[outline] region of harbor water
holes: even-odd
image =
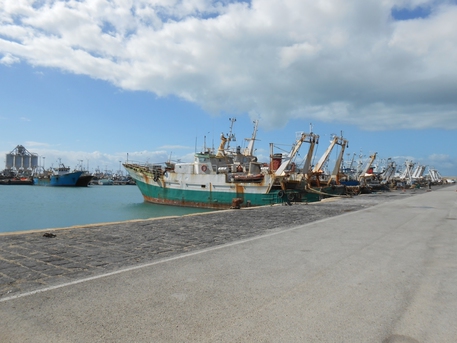
[[[151,204],[145,202],[138,188],[132,185],[121,185],[78,187],[49,187],[18,185],[0,186],[0,232],[14,232],[34,230],[42,230],[54,228],[61,228],[80,225],[162,217],[167,216],[177,216],[194,213],[206,212],[211,210]]]

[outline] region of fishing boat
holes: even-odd
[[[92,180],[94,176],[89,173],[85,171],[83,171],[83,173],[78,179],[75,186],[80,187],[87,187]]]
[[[14,177],[12,178],[0,178],[0,185],[32,185],[33,183],[33,179],[29,177]]]
[[[235,150],[230,149],[230,142],[232,137],[233,119],[228,136],[221,134],[221,141],[217,152],[205,147],[202,152],[195,153],[193,162],[174,163],[170,161],[163,164],[143,164],[127,162],[123,165],[141,191],[145,201],[160,204],[217,209],[238,208],[243,207],[269,205],[292,201],[319,201],[318,197],[312,193],[308,199],[308,194],[300,184],[300,178],[297,171],[291,171],[291,164],[303,143],[313,139],[311,134],[299,133],[289,154],[283,156],[270,152],[270,163],[260,163],[253,154],[257,131],[258,121],[254,121],[254,130],[246,148],[242,150],[239,145]]]
[[[0,173],[0,185],[31,185],[33,184],[33,180],[29,173],[26,171],[19,172],[16,170],[10,169],[6,169],[1,172]]]
[[[98,186],[99,185],[113,185],[114,183],[113,179],[109,178],[104,178],[97,181]]]
[[[78,171],[82,171],[82,173],[79,177],[77,181],[75,186],[78,187],[87,187],[90,183],[94,177],[89,171],[84,169],[83,164],[83,160],[79,160],[79,163],[74,170],[75,172]],[[88,170],[88,165],[87,168]]]
[[[80,176],[85,172],[81,171],[70,171],[70,167],[67,167],[60,163],[58,168],[54,168],[49,171],[36,175],[33,179],[34,185],[43,186],[76,186]]]
[[[341,171],[341,167],[343,156],[345,149],[348,145],[348,141],[341,136],[334,135],[327,149],[313,168],[306,169],[305,175],[306,185],[306,189],[310,192],[321,195],[324,198],[335,196],[340,196],[346,194],[346,185],[340,181],[344,178],[344,174]],[[341,147],[332,172],[328,174],[323,173],[324,166],[327,162],[332,151],[337,144]]]

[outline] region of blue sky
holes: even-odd
[[[146,162],[162,162],[169,159],[191,160],[195,149],[201,150],[206,135],[206,146],[218,145],[219,134],[228,132],[231,118],[237,118],[234,128],[238,145],[244,145],[243,139],[251,135],[253,119],[260,119],[256,154],[263,160],[268,159],[269,143],[283,144],[284,150],[289,150],[297,131],[309,132],[311,122],[313,131],[321,136],[316,158],[325,151],[332,134],[343,134],[349,141],[348,156],[378,154],[378,162],[392,157],[401,166],[406,160],[436,168],[442,175],[457,176],[457,1],[417,0],[378,0],[320,1],[313,0],[215,1],[206,0],[154,1],[133,0],[51,1],[2,0],[0,8],[0,153],[3,157],[19,144],[45,158],[46,167],[57,164],[58,159],[74,168],[80,159],[91,170],[119,170],[119,161],[131,160]]]

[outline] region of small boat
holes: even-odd
[[[33,185],[33,179],[29,177],[24,177],[18,178],[14,177],[16,178],[4,178],[0,179],[0,185]]]
[[[111,179],[102,179],[98,180],[97,184],[100,185],[113,185],[114,183],[115,182]]]
[[[33,178],[34,185],[43,186],[76,186],[80,176],[85,172],[81,171],[75,171],[71,172],[69,167],[64,166],[66,165],[60,164],[58,168],[55,168],[48,172],[41,173]]]
[[[33,179],[30,174],[26,171],[19,171],[10,169],[6,169],[1,172],[0,173],[0,185],[32,185],[33,183]]]

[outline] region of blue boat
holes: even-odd
[[[73,186],[77,186],[78,180],[84,172],[82,171],[75,171],[71,172],[69,167],[65,167],[62,163],[58,168],[54,168],[50,173],[44,173],[33,178],[34,185],[45,186],[65,186],[69,187]]]
[[[346,186],[359,186],[360,184],[361,183],[357,180],[340,180],[340,183]]]

